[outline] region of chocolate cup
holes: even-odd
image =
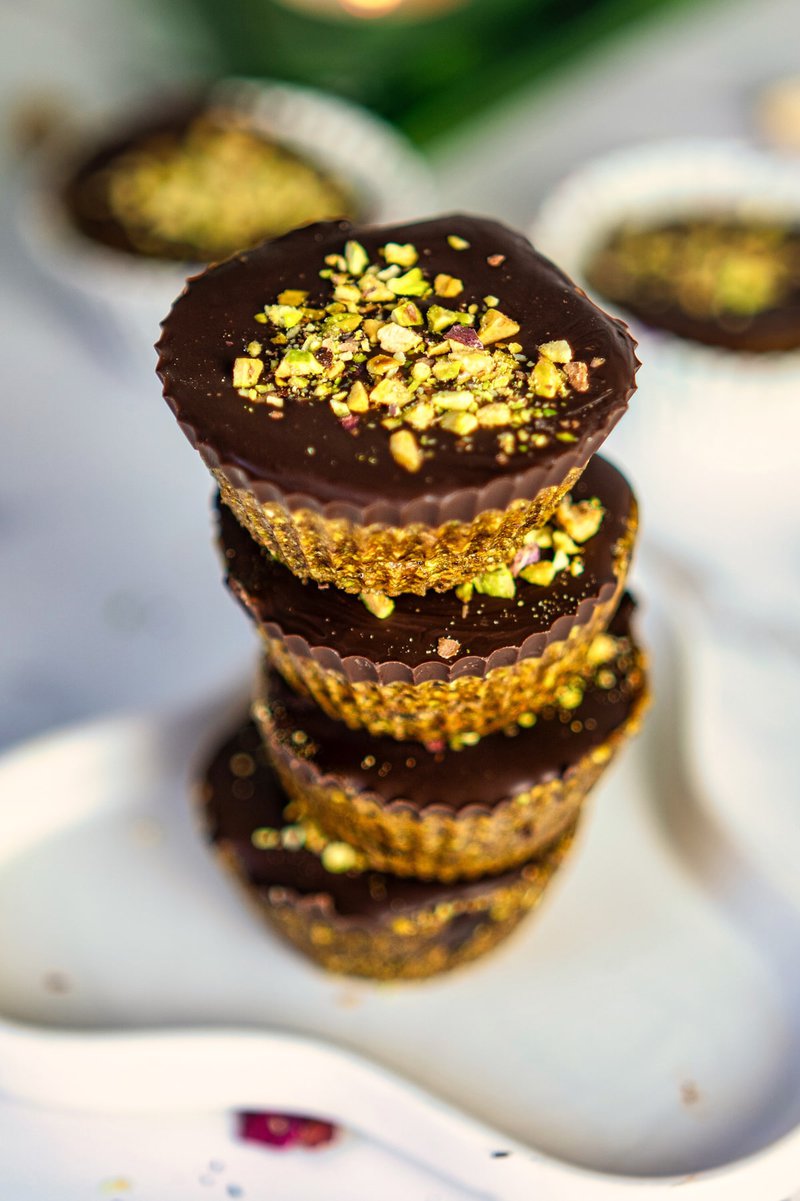
[[[606,628],[618,605],[625,581],[637,528],[637,505],[625,478],[598,455],[572,490],[575,501],[597,496],[607,511],[599,532],[583,546],[585,572],[577,578],[565,574],[547,589],[518,580],[518,595],[510,600],[475,595],[465,618],[456,595],[430,594],[421,602],[409,596],[399,597],[391,617],[381,620],[347,594],[302,583],[249,536],[224,505],[218,509],[218,532],[229,587],[256,624],[270,660],[293,689],[313,698],[329,716],[374,734],[424,741],[490,734],[551,701],[563,677],[579,669],[595,636]],[[462,648],[449,661],[436,654],[437,635],[456,639]]]
[[[621,322],[606,315],[522,237],[489,220],[457,216],[383,229],[356,229],[344,221],[312,225],[223,263],[190,280],[162,327],[158,368],[167,401],[185,433],[214,474],[225,501],[252,534],[302,578],[354,592],[373,590],[393,594],[444,590],[511,560],[526,533],[545,521],[624,412],[635,385],[634,342]],[[522,325],[516,337],[528,357],[547,340],[569,338],[575,357],[597,362],[587,392],[570,394],[556,418],[535,419],[552,423],[544,443],[498,456],[497,430],[481,429],[471,435],[469,452],[451,434],[433,427],[425,434],[432,452],[416,475],[393,459],[387,434],[373,414],[356,437],[323,404],[290,402],[270,421],[262,406],[245,403],[230,384],[233,359],[259,334],[253,315],[282,288],[304,286],[315,304],[326,300],[317,273],[326,253],[339,252],[347,239],[358,238],[373,257],[386,241],[415,242],[429,273],[450,273],[464,280],[463,303],[479,303],[492,291]],[[465,237],[470,250],[458,252],[447,241],[454,232]],[[568,434],[557,424],[568,418],[575,431]],[[503,266],[488,265],[497,256]]]
[[[555,705],[545,708],[531,725],[493,734],[461,750],[375,737],[333,721],[306,698],[293,695],[275,672],[266,671],[253,711],[269,757],[293,805],[292,814],[317,826],[327,838],[344,840],[356,847],[369,867],[397,875],[448,881],[501,873],[543,852],[576,820],[584,800],[624,741],[637,730],[648,701],[644,656],[630,638],[628,605],[624,601],[611,629],[617,641],[614,657],[596,668],[589,680],[574,677],[564,685]]]
[[[308,850],[260,849],[253,844],[253,832],[262,828],[279,831],[287,824],[284,815],[288,800],[266,762],[258,731],[247,721],[226,738],[213,755],[203,775],[199,811],[206,836],[257,912],[301,951],[328,971],[384,980],[421,979],[472,961],[502,941],[540,900],[548,883],[570,850],[572,831],[566,834],[548,856],[499,877],[453,885],[398,878],[373,872],[336,874],[326,871],[319,856]],[[242,776],[242,764],[252,769]]]

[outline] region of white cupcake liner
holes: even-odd
[[[188,278],[206,264],[161,261],[116,251],[83,235],[72,222],[59,196],[73,164],[112,137],[116,126],[130,124],[131,111],[109,113],[81,130],[69,149],[42,154],[29,173],[17,203],[17,227],[23,243],[41,271],[55,279],[65,294],[74,293],[87,303],[98,329],[114,327],[111,335],[129,349],[138,364],[155,370],[155,345],[160,324]],[[222,81],[208,92],[208,104],[237,108],[259,130],[311,160],[350,188],[363,206],[363,221],[377,224],[411,220],[431,213],[436,207],[434,184],[424,162],[402,135],[385,122],[360,107],[325,93],[289,84],[234,79]]]
[[[646,326],[594,292],[597,302],[626,319],[639,343],[638,391],[616,433],[611,450],[641,483],[645,516],[660,534],[675,534],[699,509],[708,525],[697,536],[724,537],[733,521],[793,484],[800,451],[800,352],[752,354],[701,345]],[[570,176],[546,199],[530,232],[534,243],[591,294],[585,269],[613,230],[626,220],[649,221],[731,211],[800,223],[800,163],[773,156],[736,141],[680,140],[627,148],[587,164]]]

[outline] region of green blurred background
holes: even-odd
[[[600,42],[660,8],[674,7],[687,0],[223,0],[185,0],[206,28],[224,71],[300,82],[323,88],[365,104],[399,125],[417,142],[424,143],[442,136],[518,88],[542,80]]]

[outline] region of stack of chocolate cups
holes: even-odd
[[[453,216],[401,227],[356,229],[344,221],[312,225],[216,266],[191,281],[163,324],[158,367],[169,406],[217,479],[218,536],[229,587],[255,622],[265,652],[250,716],[214,751],[201,784],[202,811],[208,839],[275,927],[329,970],[387,979],[425,977],[475,958],[503,939],[536,904],[571,847],[585,798],[625,739],[637,728],[647,701],[644,661],[629,624],[634,603],[624,590],[637,527],[636,500],[623,476],[595,454],[634,393],[637,360],[627,327],[603,312],[522,237],[487,219]]]

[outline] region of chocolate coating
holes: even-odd
[[[514,736],[501,732],[484,736],[476,745],[460,750],[433,750],[415,742],[400,742],[388,736],[373,736],[361,729],[353,730],[327,716],[311,700],[294,694],[273,670],[268,677],[268,694],[272,722],[278,741],[296,755],[302,755],[302,746],[312,747],[301,768],[318,776],[343,781],[351,792],[368,791],[386,805],[394,803],[415,811],[439,804],[455,812],[474,806],[486,808],[565,774],[586,755],[599,746],[625,722],[644,686],[636,654],[628,650],[617,660],[608,664],[617,680],[611,689],[588,683],[581,706],[574,710],[545,709],[532,727],[522,729]],[[629,640],[632,600],[625,597],[609,630],[619,637]],[[292,736],[300,730],[308,741],[298,744]]]
[[[453,884],[420,881],[373,872],[335,874],[325,871],[319,858],[308,850],[258,849],[252,843],[252,831],[262,827],[279,829],[286,825],[283,814],[288,801],[266,760],[258,732],[251,721],[245,721],[216,749],[203,774],[203,814],[209,842],[231,849],[252,886],[261,889],[279,887],[333,908],[341,916],[377,920],[446,901],[454,897],[475,897],[519,878],[523,868],[487,880]],[[253,772],[244,778],[233,771],[232,762],[237,755],[248,755]]]
[[[430,663],[428,671],[415,672],[415,678],[437,677],[454,678],[477,670],[476,658],[490,659],[492,668],[510,661],[506,648],[516,648],[512,659],[540,655],[550,642],[565,638],[573,624],[588,622],[596,605],[611,599],[617,586],[615,567],[617,542],[624,536],[635,507],[632,491],[624,477],[609,462],[594,456],[571,493],[575,501],[597,496],[606,510],[599,532],[583,546],[584,572],[578,577],[562,571],[551,586],[544,588],[518,580],[517,596],[511,600],[474,594],[466,612],[453,591],[442,593],[428,592],[423,599],[407,593],[396,598],[394,611],[387,619],[378,619],[353,595],[301,581],[254,540],[224,505],[218,505],[219,541],[223,553],[229,587],[257,623],[278,636],[304,640],[310,648],[325,648],[345,661],[349,679],[375,679],[377,665],[384,665],[380,676],[386,683],[405,674],[391,669],[393,664],[414,668]],[[444,635],[462,643],[458,657],[447,663],[437,655],[437,640]]]
[[[469,519],[484,508],[505,508],[513,498],[534,496],[540,488],[563,478],[572,466],[583,467],[621,415],[635,386],[634,342],[623,324],[600,311],[562,272],[535,251],[525,238],[494,222],[469,216],[451,216],[415,224],[377,229],[357,229],[343,221],[311,225],[212,268],[189,283],[163,324],[158,368],[167,401],[187,436],[211,468],[221,468],[236,487],[247,487],[262,501],[288,497],[290,507],[325,507],[327,514],[372,521]],[[281,420],[271,420],[263,405],[248,404],[231,386],[233,361],[262,330],[253,316],[287,287],[308,290],[308,305],[324,304],[329,294],[318,273],[327,254],[340,252],[349,238],[358,238],[373,259],[387,241],[414,243],[426,273],[454,275],[464,282],[458,305],[481,304],[484,295],[497,295],[500,309],[521,325],[515,341],[535,360],[539,343],[567,339],[577,360],[605,360],[591,372],[588,392],[573,392],[558,413],[577,421],[574,443],[555,440],[498,458],[496,429],[480,429],[471,436],[468,453],[452,434],[437,428],[429,430],[432,453],[418,474],[403,469],[391,455],[388,435],[373,412],[355,435],[347,431],[325,403],[289,399]],[[556,418],[533,418],[530,428],[553,435],[558,427]],[[469,241],[469,250],[454,250],[446,239],[455,233]],[[498,254],[506,258],[494,267],[487,260]],[[416,501],[414,513],[402,509]]]

